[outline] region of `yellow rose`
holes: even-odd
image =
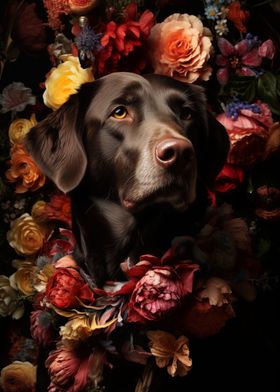
[[[36,376],[36,367],[29,362],[14,361],[14,362],[7,366],[2,369],[1,372],[0,384],[4,392],[35,392]]]
[[[18,295],[17,291],[13,288],[12,288],[8,277],[3,275],[0,275],[0,316],[4,317],[8,316],[12,316],[12,318],[16,319],[20,319],[24,313],[24,309],[23,305],[18,302]]]
[[[90,82],[94,80],[91,68],[82,69],[78,58],[71,55],[62,55],[61,58],[63,62],[59,64],[57,68],[53,68],[50,73],[45,83],[46,89],[43,95],[43,98],[45,105],[55,110],[59,108],[62,104],[66,102],[71,95],[77,93],[77,91],[83,83]]]
[[[35,293],[35,290],[33,284],[36,274],[36,267],[33,265],[24,265],[24,266],[20,268],[9,278],[10,280],[11,286],[26,295],[31,295]]]
[[[44,235],[40,228],[29,214],[25,213],[11,223],[11,228],[7,235],[7,239],[11,247],[15,249],[18,254],[25,255],[33,255],[39,251],[43,247]]]
[[[29,132],[31,128],[37,124],[36,117],[35,119],[35,114],[32,114],[30,120],[21,118],[22,119],[17,119],[12,122],[9,128],[9,137],[11,144],[22,144],[25,136]]]

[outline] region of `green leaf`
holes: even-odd
[[[229,95],[231,96],[235,96],[242,100],[243,101],[251,102],[255,100],[256,96],[256,91],[257,81],[256,77],[236,77],[229,81],[229,82],[227,86],[227,90]]]
[[[275,75],[270,72],[266,72],[258,78],[257,89],[257,95],[260,100],[268,104],[271,110],[274,114],[280,114],[280,104],[277,86],[277,79],[276,75]]]

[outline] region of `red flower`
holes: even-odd
[[[64,222],[69,226],[71,226],[72,217],[71,216],[71,205],[69,196],[68,196],[64,194],[56,194],[51,197],[51,198],[49,202],[45,204],[44,212],[49,220],[58,220]]]
[[[93,294],[88,285],[83,279],[80,274],[76,269],[72,268],[58,268],[56,272],[52,275],[48,281],[46,289],[46,297],[49,302],[53,305],[59,308],[72,308],[80,305],[79,300],[84,301],[93,302],[94,299]]]
[[[234,23],[235,27],[241,32],[244,33],[247,31],[246,26],[246,24],[250,16],[250,15],[249,11],[243,10],[241,8],[240,1],[236,1],[228,5],[228,8],[227,19]]]
[[[71,230],[60,228],[59,229],[59,235],[58,237],[49,239],[44,245],[43,249],[41,253],[48,257],[59,257],[60,258],[66,255],[72,254],[74,249],[75,243],[75,239]]]
[[[173,249],[170,250],[160,259],[154,256],[150,255],[141,256],[140,262],[125,272],[130,276],[131,280],[120,289],[119,293],[127,294],[132,292],[129,304],[128,305],[129,309],[128,318],[128,322],[138,322],[155,321],[165,316],[172,310],[178,307],[185,296],[192,292],[194,273],[200,267],[188,261],[183,261],[175,263],[175,265],[166,265],[171,259],[173,255]]]
[[[136,21],[137,9],[137,5],[133,3],[128,6],[124,12],[126,16],[124,23],[118,25],[114,21],[110,21],[107,25],[103,36],[101,40],[101,44],[103,48],[97,55],[97,67],[99,75],[104,75],[117,70],[124,70],[124,66],[119,64],[123,57],[128,57],[132,52],[134,55],[134,59],[138,56],[134,53],[136,48],[142,47],[148,36],[151,28],[154,23],[154,16],[150,11],[146,10],[140,17],[138,21]],[[143,62],[143,57],[138,61]],[[140,68],[145,67],[141,63]],[[134,63],[134,68],[137,67]]]
[[[103,350],[96,349],[91,352],[87,349],[80,346],[76,349],[71,347],[66,347],[60,346],[56,350],[52,351],[46,361],[46,366],[48,369],[50,375],[51,381],[48,391],[53,392],[62,391],[75,392],[84,391],[90,379],[96,382],[100,381],[100,378],[106,358]]]
[[[232,307],[229,303],[219,307],[210,305],[209,301],[201,301],[195,300],[186,307],[182,308],[179,321],[181,322],[184,332],[192,336],[201,338],[211,336],[219,333],[221,329],[225,326],[226,321],[234,317],[234,312]]]
[[[47,346],[51,344],[53,340],[54,331],[52,327],[53,318],[51,313],[47,311],[43,310],[38,310],[31,312],[30,323],[30,329],[32,337],[38,344],[43,346]]]
[[[236,166],[226,163],[225,165],[217,177],[215,183],[215,190],[218,192],[222,193],[230,191],[237,188],[239,186],[244,182],[244,173],[242,169],[240,167]]]
[[[256,197],[257,207],[254,213],[259,217],[268,221],[280,221],[280,191],[278,188],[265,185],[260,187],[256,191]]]

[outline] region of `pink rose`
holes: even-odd
[[[200,20],[196,16],[192,15],[175,13],[167,18],[161,23],[156,24],[152,29],[148,40],[150,48],[151,60],[155,73],[170,76],[182,81],[192,83],[199,79],[204,80],[208,80],[212,72],[212,68],[207,63],[210,57],[212,47],[211,40],[211,33],[209,29],[205,28]]]

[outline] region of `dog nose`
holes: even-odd
[[[167,168],[176,165],[184,165],[188,163],[192,158],[194,154],[192,143],[186,139],[178,138],[167,138],[162,140],[156,145],[155,150],[155,156],[158,164],[165,168]]]

